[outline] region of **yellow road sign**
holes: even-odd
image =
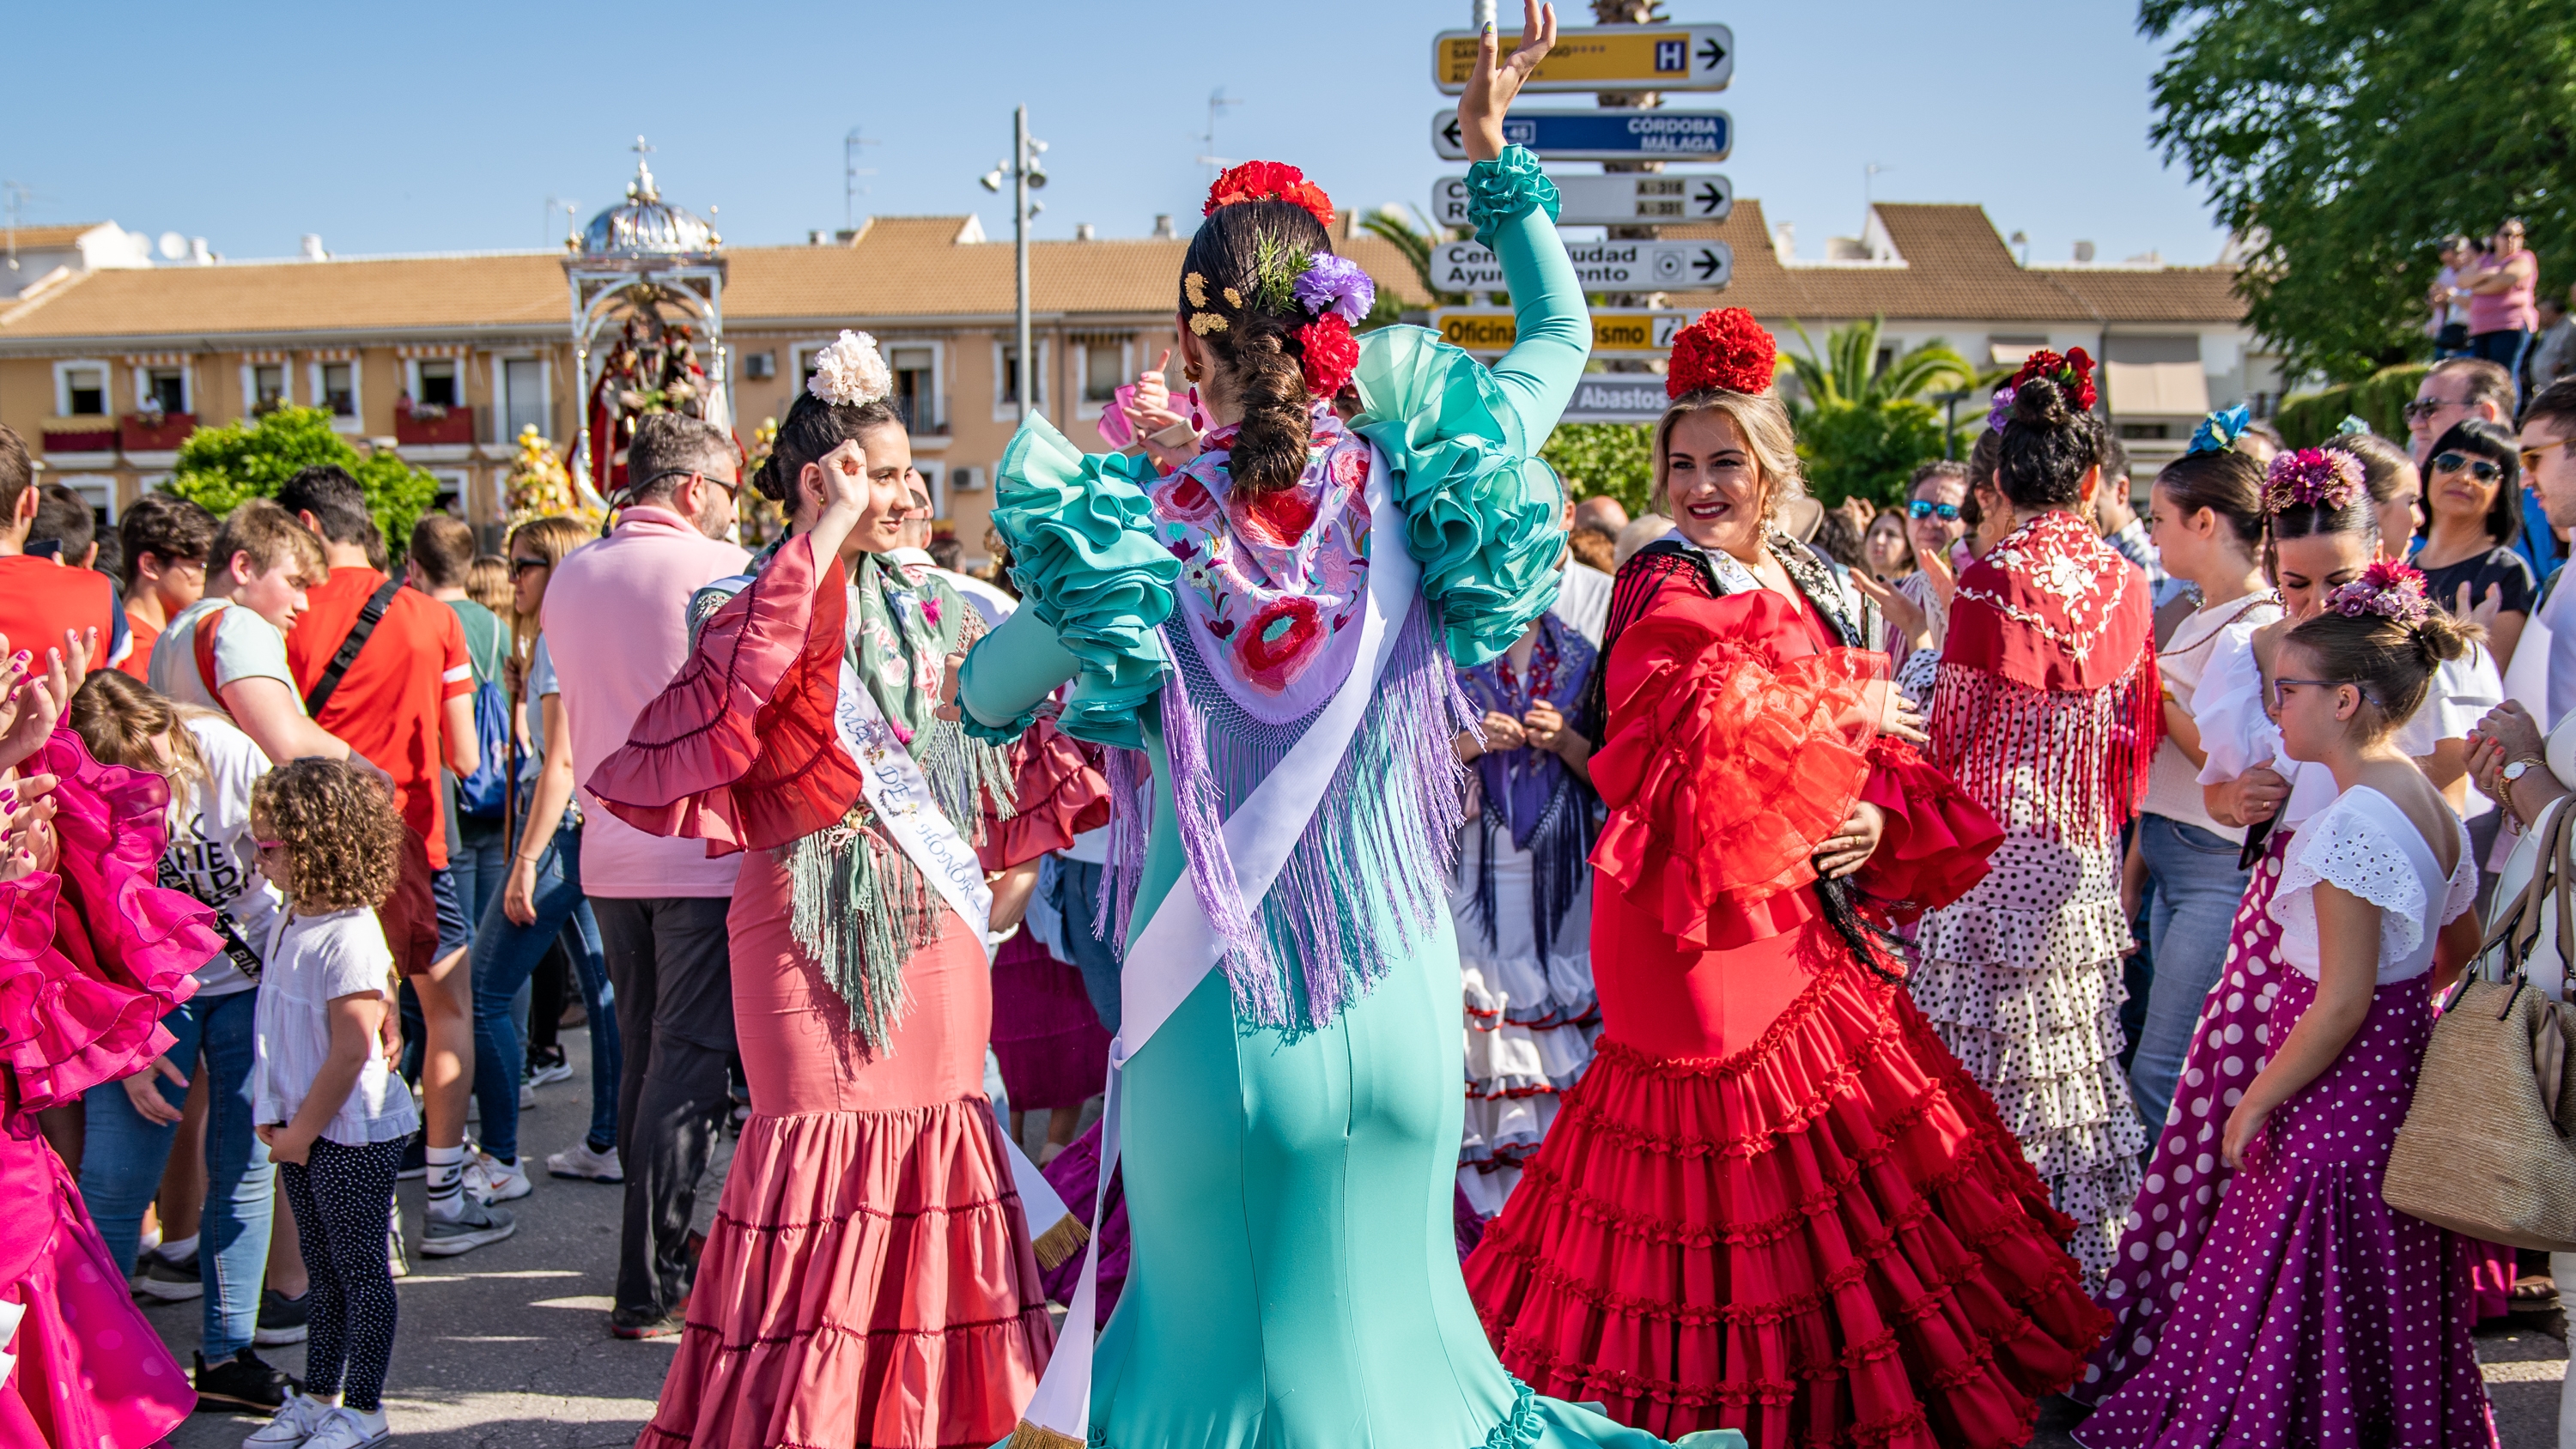
[[[1669,351],[1674,334],[1699,314],[1682,310],[1603,309],[1592,312],[1595,355],[1656,356]],[[1510,311],[1479,309],[1440,309],[1433,312],[1433,326],[1445,342],[1471,352],[1496,353],[1510,349],[1516,338],[1515,318]]]
[[[1560,29],[1557,44],[1523,88],[1531,92],[1572,92],[1611,89],[1721,90],[1731,81],[1734,56],[1731,28],[1721,25],[1701,26],[1615,26]],[[1437,87],[1445,94],[1462,94],[1476,62],[1478,38],[1473,31],[1452,31],[1436,36],[1433,75]],[[1507,52],[1514,41],[1506,36],[1501,43]]]

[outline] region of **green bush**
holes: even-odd
[[[1604,423],[1560,423],[1539,453],[1566,481],[1569,496],[1577,500],[1599,494],[1617,499],[1632,517],[1650,511],[1647,500],[1652,490],[1651,428],[1648,424]]]
[[[197,503],[221,517],[248,497],[273,497],[294,474],[307,466],[336,465],[350,472],[363,490],[370,512],[384,534],[390,559],[399,560],[406,553],[411,529],[436,499],[437,479],[385,450],[362,455],[333,427],[331,414],[319,409],[287,405],[256,419],[219,427],[200,427],[182,444],[167,491]]]
[[[1856,496],[1882,508],[1901,501],[1907,480],[1918,465],[1943,456],[1943,419],[1931,404],[1909,399],[1883,402],[1871,408],[1845,406],[1810,410],[1800,421],[1797,450],[1807,477],[1807,493],[1829,507]]]
[[[2430,365],[2418,363],[2388,367],[2358,382],[2337,385],[2316,393],[2295,396],[2282,403],[2273,422],[2291,447],[2315,447],[2333,436],[2346,416],[2359,416],[2381,437],[2403,441],[2408,433],[2402,409],[2416,394]]]

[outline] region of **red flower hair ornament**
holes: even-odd
[[[1256,160],[1243,163],[1224,172],[1211,187],[1202,211],[1205,216],[1230,203],[1257,201],[1285,201],[1305,209],[1329,232],[1336,215],[1326,192],[1305,178],[1299,168],[1283,163]]]
[[[1352,377],[1361,355],[1348,320],[1330,311],[1299,329],[1297,335],[1300,346],[1301,368],[1308,393],[1319,399],[1331,399]]]
[[[1720,390],[1756,396],[1770,390],[1776,369],[1777,347],[1775,339],[1745,309],[1732,307],[1707,311],[1675,335],[1667,371],[1667,396],[1676,399],[1701,390]]]

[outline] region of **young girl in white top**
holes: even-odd
[[[379,1398],[394,1338],[396,1306],[384,1238],[405,1139],[419,1126],[411,1096],[386,1065],[378,1040],[391,1000],[392,957],[372,907],[393,889],[398,868],[401,821],[374,780],[345,763],[306,757],[281,766],[260,780],[250,799],[259,865],[287,902],[272,929],[258,1004],[256,1118],[300,1227],[300,1250],[312,1282],[305,1392],[289,1398],[271,1422],[245,1440],[246,1449],[361,1449],[383,1442],[388,1432]]]
[[[2329,1444],[2494,1445],[2495,1433],[2471,1338],[2474,1316],[2457,1237],[2387,1208],[2380,1190],[2391,1147],[2409,1107],[2431,1027],[2431,992],[2477,952],[2476,867],[2465,826],[2395,736],[2422,703],[2440,666],[2469,652],[2475,629],[2431,608],[2416,570],[2382,562],[2340,589],[2280,643],[2268,693],[2287,757],[2329,770],[2337,795],[2301,825],[2267,912],[2281,929],[2280,963],[2257,988],[2274,999],[2266,1021],[2242,1046],[2257,1068],[2251,1084],[2208,1116],[2197,1166],[2204,1174],[2222,1159],[2235,1173],[2168,1318],[2125,1387],[2104,1401],[2078,1435],[2088,1449],[2232,1441]]]

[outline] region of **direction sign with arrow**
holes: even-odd
[[[1604,309],[1590,312],[1594,335],[1592,351],[1596,355],[1659,356],[1670,351],[1674,335],[1700,314],[1686,310]],[[1432,314],[1432,327],[1450,344],[1475,353],[1506,352],[1516,341],[1516,320],[1512,312],[1492,309],[1436,309]]]
[[[1525,146],[1544,160],[1659,160],[1712,162],[1724,160],[1732,148],[1731,116],[1723,111],[1679,111],[1660,109],[1607,109],[1596,111],[1536,111],[1511,114],[1502,121],[1505,142]],[[1432,120],[1435,151],[1445,160],[1466,160],[1462,132],[1455,109],[1437,112]]]
[[[1526,92],[1589,92],[1607,89],[1722,90],[1730,83],[1734,61],[1732,30],[1726,26],[1648,26],[1561,29],[1555,46],[1523,85]],[[1473,72],[1478,48],[1477,31],[1450,31],[1436,36],[1433,63],[1434,84],[1445,94],[1461,94]]]
[[[1728,178],[1718,173],[1667,171],[1656,173],[1551,176],[1560,193],[1559,225],[1625,225],[1723,221],[1732,211],[1732,189]],[[1468,226],[1468,193],[1465,176],[1447,176],[1435,183],[1431,216],[1441,226]]]
[[[1574,244],[1566,249],[1585,290],[1611,291],[1725,288],[1731,279],[1732,247],[1721,241],[1666,242],[1625,240]],[[1506,289],[1499,261],[1493,252],[1474,242],[1450,242],[1433,249],[1432,281],[1437,290],[1458,292],[1497,291]]]

